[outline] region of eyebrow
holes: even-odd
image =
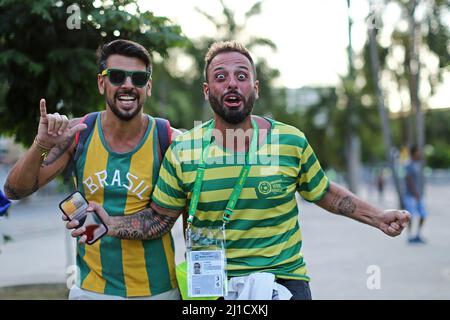
[[[237,68],[243,69],[248,71],[250,70],[247,66],[243,65],[239,65]],[[225,68],[223,67],[217,67],[212,70],[214,72],[221,70],[225,70]]]

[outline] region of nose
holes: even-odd
[[[236,89],[238,86],[238,82],[236,78],[234,77],[230,77],[229,83],[228,84],[228,88],[231,89]]]
[[[121,87],[131,88],[135,86],[132,83],[131,76],[129,75],[127,75],[124,82]]]

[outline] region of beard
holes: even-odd
[[[110,99],[107,91],[105,92],[105,96],[106,104],[108,105],[115,116],[124,121],[129,121],[136,117],[142,109],[145,102],[145,98],[142,102],[140,96],[135,90],[131,89],[132,90],[126,90],[116,91],[113,98],[114,99]],[[116,102],[118,99],[119,94],[125,94],[134,95],[138,104],[136,108],[129,111],[122,110],[117,106]]]
[[[256,96],[254,92],[250,95],[248,99],[239,94],[235,91],[229,91],[222,96],[220,100],[209,92],[208,96],[209,98],[209,102],[214,112],[215,113],[226,122],[230,124],[238,124],[243,122],[251,113],[253,109],[254,103],[256,99]],[[242,111],[240,108],[231,108],[225,107],[223,103],[225,95],[230,94],[230,93],[238,95],[243,103]]]

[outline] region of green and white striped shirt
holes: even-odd
[[[297,190],[306,201],[318,201],[328,190],[329,182],[304,134],[296,128],[267,118],[271,125],[266,138],[258,147],[256,163],[252,167],[230,220],[226,227],[226,243],[227,271],[229,276],[243,276],[255,272],[269,272],[280,278],[309,280],[301,251],[302,237],[298,219],[298,210],[295,194]],[[187,207],[192,196],[196,173],[202,150],[202,137],[210,123],[209,121],[177,137],[166,153],[152,200],[161,207],[180,210]],[[193,225],[197,227],[218,227],[222,225],[224,210],[243,165],[244,154],[227,150],[212,141],[207,157],[205,176]]]

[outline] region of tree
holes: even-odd
[[[378,104],[381,112],[384,108],[384,99],[381,92],[384,88],[378,87],[378,74],[390,75],[391,80],[396,83],[397,93],[406,89],[409,93],[409,101],[403,101],[403,112],[407,114],[407,118],[401,116],[400,120],[403,127],[402,136],[397,139],[399,144],[410,145],[415,142],[423,153],[425,142],[425,132],[430,132],[435,129],[430,128],[426,130],[423,112],[427,107],[427,100],[421,101],[419,94],[419,79],[426,80],[429,84],[432,95],[443,78],[444,69],[450,59],[448,49],[450,35],[448,27],[445,22],[445,16],[450,6],[448,1],[410,1],[398,0],[393,2],[385,2],[387,6],[396,6],[403,12],[400,20],[407,23],[409,29],[400,29],[401,23],[397,24],[390,35],[391,43],[386,47],[381,46],[376,37],[374,29],[369,30],[369,37],[364,50],[364,65],[372,65],[372,70],[364,72],[365,79],[372,89],[367,91]],[[386,152],[390,149],[389,143],[390,129],[381,113]],[[424,61],[433,55],[438,62],[438,67],[431,66]],[[396,52],[403,52],[403,59],[398,59]],[[422,18],[418,18],[417,11],[423,11]],[[419,53],[426,54],[427,58],[420,58]],[[378,58],[380,63],[380,67],[376,66]],[[394,184],[398,186],[398,180]],[[367,54],[370,49],[371,54]],[[393,171],[395,179],[395,169]],[[390,64],[385,63],[389,60]]]
[[[42,0],[38,1],[16,0],[1,0],[0,5],[0,75],[4,82],[0,84],[1,91],[4,95],[4,101],[0,101],[0,125],[2,132],[10,135],[14,134],[17,141],[27,144],[32,143],[35,133],[31,128],[37,128],[39,116],[38,99],[46,97],[48,112],[57,112],[71,116],[80,116],[88,112],[104,108],[102,100],[97,91],[96,79],[97,69],[95,52],[100,45],[119,37],[139,42],[151,51],[166,56],[168,48],[186,45],[186,39],[182,36],[180,27],[171,23],[167,18],[154,16],[153,12],[141,12],[137,4],[137,0],[120,0],[96,2],[82,0],[76,5],[71,1]]]
[[[397,195],[400,207],[404,208],[401,189],[400,182],[395,163],[395,160],[393,152],[392,139],[388,116],[387,113],[384,102],[384,98],[379,84],[380,64],[379,65],[378,49],[376,43],[376,28],[369,26],[368,31],[369,45],[370,51],[371,71],[376,100],[381,121],[384,145],[386,161],[387,161],[392,173],[393,180]]]
[[[352,34],[352,26],[353,22],[349,12],[348,23],[348,36],[349,40],[348,49],[348,64],[349,70],[347,78],[345,80],[344,88],[346,89],[348,118],[348,123],[346,127],[345,141],[347,170],[347,181],[349,189],[354,193],[358,193],[358,182],[360,179],[360,137],[355,133],[359,124],[359,118],[357,115],[356,108],[357,108],[355,99],[356,97],[354,89],[355,85],[354,81],[355,77],[355,73],[353,61]],[[347,0],[348,11],[350,9],[351,1]]]
[[[410,145],[416,143],[422,153],[424,152],[425,140],[425,124],[423,112],[427,107],[427,103],[426,99],[422,101],[419,95],[420,81],[426,79],[430,86],[432,94],[439,83],[442,82],[444,70],[449,61],[450,55],[448,50],[450,35],[448,26],[445,21],[450,5],[447,0],[425,1],[419,1],[415,0],[409,2],[397,0],[395,3],[401,8],[403,15],[403,19],[408,22],[408,30],[395,30],[393,34],[393,47],[398,46],[404,47],[404,57],[403,62],[404,68],[394,71],[399,79],[401,79],[404,86],[408,89],[410,98],[410,114],[411,120],[405,123],[410,126],[406,131],[409,133],[405,140],[406,144]],[[421,56],[425,51],[427,55],[436,57],[438,61],[438,68],[430,67]],[[423,17],[419,20],[417,13],[420,9],[424,11]],[[412,126],[413,122],[411,117],[415,114],[415,126]],[[422,169],[421,179],[423,183],[423,171]],[[416,132],[414,139],[414,127]]]

